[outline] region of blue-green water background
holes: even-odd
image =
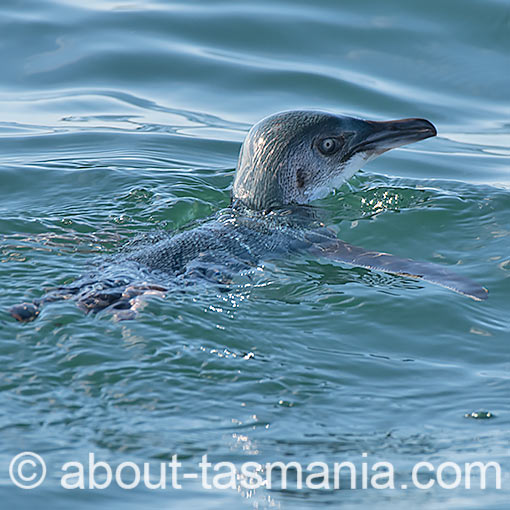
[[[277,1],[3,0],[0,6],[0,495],[5,509],[131,509],[348,508],[507,509],[510,496],[510,421],[509,296],[510,284],[510,5],[507,0],[357,1]],[[40,296],[45,289],[74,280],[98,255],[114,253],[127,239],[146,231],[181,228],[228,205],[230,185],[239,147],[248,127],[267,113],[298,107],[319,108],[377,119],[421,116],[437,124],[439,137],[382,156],[321,204],[345,241],[401,256],[443,263],[489,287],[490,299],[480,304],[438,287],[308,259],[293,259],[260,266],[249,286],[234,286],[227,294],[206,286],[164,299],[152,298],[137,321],[115,322],[108,315],[86,316],[71,302],[51,304],[32,324],[18,325],[5,311],[11,304]],[[207,491],[189,480],[181,491],[120,490],[66,491],[59,486],[59,465],[74,460],[85,462],[89,451],[115,466],[123,461],[158,462],[177,452],[189,472],[206,452],[210,461],[352,461],[360,468],[364,451],[370,462],[394,462],[398,486],[409,481],[410,466],[417,461],[444,462],[498,461],[503,466],[503,490],[453,490],[229,491]],[[29,492],[14,487],[7,476],[10,458],[25,449],[40,453],[48,463],[48,478],[42,486]],[[485,409],[498,416],[490,420],[466,419],[464,414]]]

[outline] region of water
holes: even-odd
[[[0,403],[2,508],[201,508],[352,508],[507,509],[510,492],[509,411],[510,143],[510,4],[505,0],[406,2],[261,1],[217,2],[4,0],[1,5],[0,152]],[[23,325],[12,321],[6,310],[11,304],[40,296],[48,288],[73,281],[98,257],[111,254],[136,235],[160,229],[178,230],[228,205],[231,180],[240,144],[249,126],[268,113],[298,107],[327,109],[377,119],[422,116],[436,123],[440,136],[387,154],[373,162],[335,194],[321,201],[340,237],[351,243],[408,257],[445,264],[489,288],[490,299],[480,304],[438,287],[307,258],[282,261],[258,267],[250,285],[234,285],[227,293],[205,286],[163,299],[152,298],[137,321],[114,322],[108,315],[85,316],[70,302],[50,304],[36,321]],[[211,462],[333,462],[351,461],[358,467],[358,490],[206,490],[195,480],[182,481],[183,489],[148,489],[64,490],[60,485],[62,464],[71,461],[87,463],[89,451],[114,467],[125,461],[158,463],[178,454],[185,471],[193,472],[205,453]],[[415,462],[500,462],[503,471],[502,489],[470,489],[411,489],[410,470]],[[12,486],[7,469],[13,456],[26,450],[39,453],[47,461],[47,480],[29,492]],[[393,463],[397,489],[361,489],[361,464]],[[464,414],[490,410],[495,419],[467,419]]]

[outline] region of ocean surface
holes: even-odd
[[[510,4],[509,0],[325,1],[2,0],[0,7],[0,489],[1,509],[201,509],[205,510],[272,509],[509,509],[510,491]],[[386,154],[369,164],[340,189],[318,203],[341,238],[355,245],[445,265],[489,288],[490,299],[479,303],[437,286],[306,257],[272,261],[254,268],[251,279],[222,290],[205,284],[174,295],[150,298],[136,321],[115,321],[110,314],[86,315],[71,301],[50,303],[33,323],[19,324],[7,313],[10,305],[40,297],[47,290],[73,281],[100,258],[114,254],[129,240],[145,232],[179,231],[227,206],[239,147],[250,125],[269,113],[292,108],[317,108],[374,119],[425,117],[437,125],[439,136]],[[125,489],[114,481],[105,489],[89,489],[89,453],[116,470],[122,463],[149,464],[155,481],[159,464],[178,456],[182,472],[197,473],[204,454],[210,462],[260,463],[264,475],[267,462],[327,463],[351,462],[356,468],[355,489],[344,476],[340,490],[297,488],[298,471],[289,472],[290,487],[241,487],[242,475],[236,476],[237,488],[207,489],[198,478],[180,479],[181,487]],[[48,469],[43,483],[30,491],[15,486],[8,471],[13,456],[27,451],[41,455]],[[363,488],[363,462],[370,477],[377,462],[392,463],[395,489]],[[496,468],[488,471],[486,490],[474,474],[471,489],[465,489],[465,462],[500,463],[501,489],[496,488]],[[69,461],[84,464],[85,489],[62,488],[63,465]],[[434,483],[427,491],[413,486],[410,473],[417,462],[432,463],[420,472],[421,483]],[[30,481],[40,467],[25,463],[20,473]],[[128,465],[121,481],[132,480],[137,471]],[[96,468],[97,483],[107,483],[106,471]]]

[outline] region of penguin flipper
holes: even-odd
[[[486,300],[488,296],[488,290],[472,280],[459,275],[440,265],[428,262],[421,262],[410,259],[402,259],[390,254],[367,250],[344,242],[338,239],[324,244],[315,244],[311,251],[317,255],[342,263],[411,278],[423,280],[449,289],[478,301]]]

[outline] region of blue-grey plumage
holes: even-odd
[[[232,188],[232,206],[202,225],[175,235],[166,234],[156,240],[124,252],[113,262],[107,262],[96,273],[80,279],[71,286],[56,290],[37,302],[18,305],[11,309],[11,314],[18,320],[26,321],[36,317],[42,303],[75,296],[79,306],[88,312],[108,308],[123,317],[131,317],[141,295],[152,293],[164,294],[167,288],[161,284],[162,273],[183,281],[201,278],[222,282],[224,275],[257,265],[263,261],[302,252],[309,252],[338,262],[425,280],[448,288],[477,300],[487,299],[487,290],[475,283],[436,264],[414,261],[356,247],[339,240],[333,232],[322,224],[315,211],[309,204],[345,182],[366,162],[390,149],[436,136],[436,129],[428,120],[414,118],[383,122],[370,121],[314,110],[285,111],[268,117],[252,127],[242,146]]]

